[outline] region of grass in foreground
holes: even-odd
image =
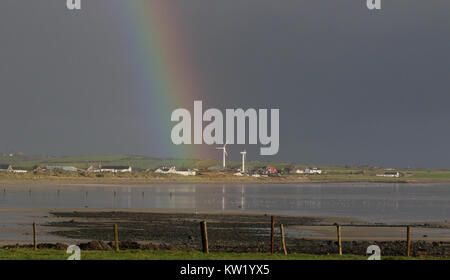
[[[81,260],[367,260],[367,256],[347,255],[340,256],[338,255],[319,255],[297,254],[292,254],[285,256],[281,254],[276,254],[272,255],[267,253],[214,253],[206,254],[196,251],[158,251],[136,250],[125,250],[120,252],[110,251],[81,251]],[[42,249],[35,251],[28,249],[0,249],[0,260],[66,260],[69,256],[66,252],[62,250]],[[381,257],[385,260],[414,260],[417,258],[397,257]],[[443,260],[440,258],[433,258],[427,257],[426,260]]]

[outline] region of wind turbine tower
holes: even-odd
[[[242,156],[242,167],[241,171],[242,173],[245,172],[245,161],[247,152],[245,150],[241,152]]]
[[[226,144],[222,147],[219,147],[215,149],[222,150],[223,150],[223,169],[227,168],[226,167],[226,156],[228,156],[226,149],[226,147],[227,143],[224,143]]]

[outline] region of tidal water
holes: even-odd
[[[367,221],[388,223],[397,222],[426,222],[430,221],[443,222],[450,220],[450,183],[403,184],[381,183],[338,183],[316,184],[173,184],[121,185],[65,184],[0,185],[0,210],[13,209],[146,209],[175,209],[193,211],[204,211],[208,210],[254,212],[303,216],[323,216],[356,218]]]

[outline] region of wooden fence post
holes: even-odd
[[[275,217],[273,216],[271,216],[271,254],[274,254],[274,233]]]
[[[338,225],[337,228],[337,235],[338,241],[339,255],[342,255],[342,248],[341,233],[341,226]]]
[[[37,248],[37,241],[36,234],[37,236],[36,224],[37,223],[33,222],[33,250],[35,250],[36,252]]]
[[[204,253],[208,254],[209,252],[208,242],[207,225],[206,221],[201,221],[200,223],[201,235],[202,241],[202,245],[203,253]]]
[[[118,234],[117,224],[114,224],[114,233],[115,247],[115,251],[119,251],[119,247]]]
[[[285,242],[284,229],[283,224],[280,224],[281,239],[283,251],[285,256],[286,255],[287,255],[286,245]]]
[[[411,245],[411,230],[410,226],[407,226],[407,247],[406,254],[409,258],[410,257]]]

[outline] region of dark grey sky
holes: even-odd
[[[375,12],[367,10],[364,0],[290,0],[286,1],[260,0],[172,0],[181,15],[179,19],[193,66],[203,89],[196,97],[216,108],[280,108],[280,150],[277,156],[265,158],[319,164],[365,164],[402,167],[450,168],[450,2],[446,0],[383,0],[383,10]],[[69,155],[140,154],[160,156],[175,156],[160,147],[170,141],[170,111],[164,133],[152,133],[154,125],[141,102],[153,93],[136,91],[129,71],[130,61],[137,59],[122,49],[124,36],[111,6],[121,0],[84,0],[83,11],[76,13],[67,11],[63,0],[2,0],[0,4],[0,119],[1,125],[0,152],[19,151],[35,154]],[[248,147],[250,160],[255,158],[260,146]],[[235,160],[241,147],[230,147]]]

